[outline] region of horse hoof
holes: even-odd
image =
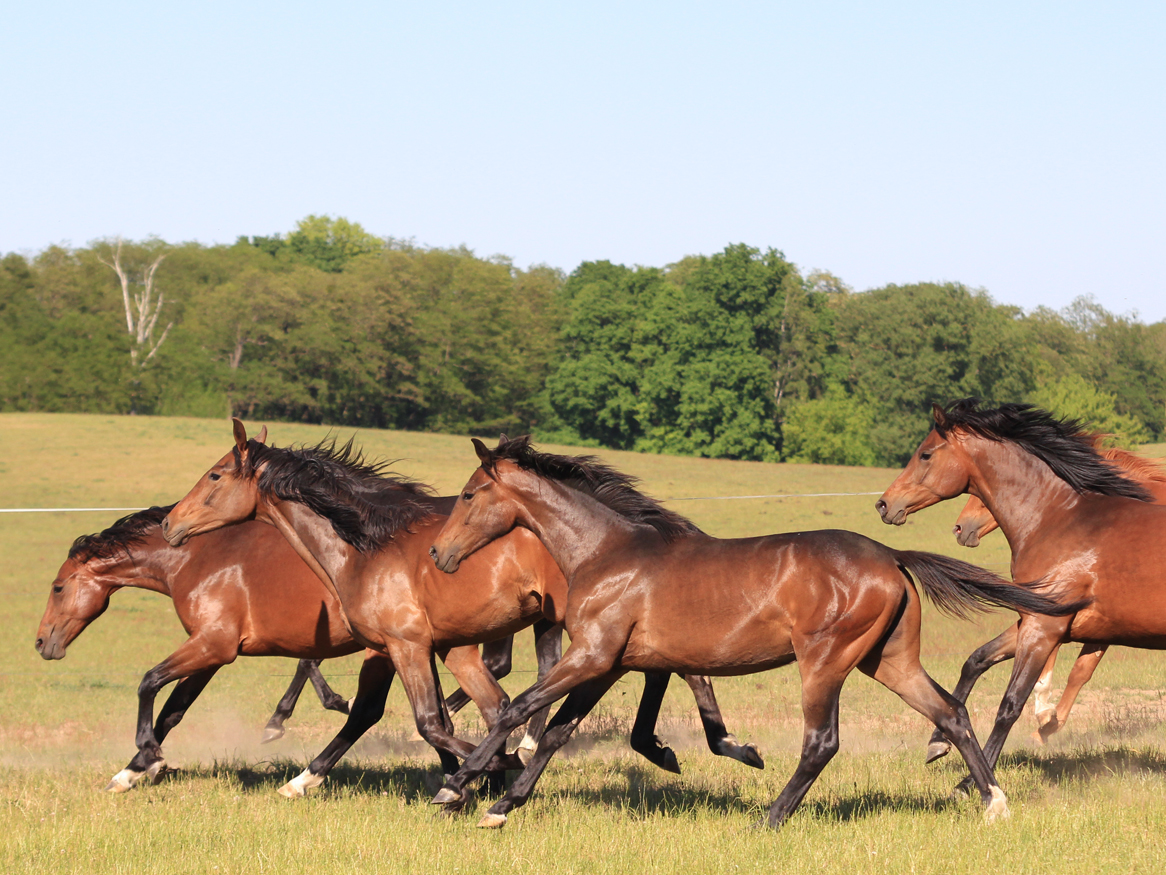
[[[985,810],[984,817],[985,823],[993,823],[999,820],[1009,819],[1010,815],[1010,811],[1007,804],[1007,798],[1001,789],[995,785],[990,788],[991,800]]]
[[[291,781],[276,790],[278,794],[289,799],[297,799],[302,798],[305,794],[303,790],[296,786]]]
[[[743,746],[742,753],[741,762],[752,767],[763,770],[765,766],[763,759],[754,744],[750,743]]]
[[[267,744],[282,738],[285,734],[283,727],[267,727],[264,732],[260,744]]]
[[[431,800],[431,804],[438,805],[449,805],[449,804],[462,801],[463,797],[453,790],[443,786]]]
[[[506,824],[507,820],[506,815],[487,812],[477,825],[478,828],[489,829],[500,829]]]
[[[157,785],[173,770],[168,767],[164,761],[158,761],[150,766],[145,773],[152,785]]]
[[[112,778],[104,790],[110,793],[122,793],[127,792],[132,789],[137,782],[141,778],[143,773],[134,771],[127,769],[123,769]]]
[[[671,748],[664,748],[663,755],[663,760],[660,766],[663,770],[677,774],[681,774],[681,768],[674,752]]]
[[[947,755],[951,749],[950,743],[943,741],[939,741],[930,743],[927,749],[925,760],[925,764],[929,764]]]

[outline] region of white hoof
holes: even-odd
[[[310,770],[306,770],[298,776],[287,783],[276,792],[288,799],[296,799],[304,797],[307,791],[319,787],[324,781],[324,777],[312,774]]]
[[[106,792],[115,793],[120,793],[127,792],[132,789],[145,773],[133,770],[127,769],[122,770],[113,777],[106,788]]]
[[[493,814],[488,812],[479,822],[477,825],[478,828],[492,829],[498,829],[503,827],[507,821],[506,815],[500,814]]]
[[[164,760],[158,760],[150,765],[147,769],[146,775],[152,784],[157,784],[168,770],[167,766]]]
[[[285,734],[283,727],[266,727],[260,742],[262,744],[267,744],[282,738]]]
[[[984,817],[985,823],[992,823],[998,820],[1008,819],[1010,816],[1010,812],[1005,794],[998,786],[990,786],[991,797],[991,801],[985,809]]]

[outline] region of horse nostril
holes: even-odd
[[[887,506],[886,502],[882,498],[875,503],[876,510],[881,516],[885,516]]]
[[[959,536],[962,532],[962,526],[958,523],[953,526],[953,534]]]
[[[437,557],[437,551],[435,546],[431,546],[428,551],[431,558],[436,561]]]
[[[42,638],[37,638],[35,644],[35,648],[38,653],[43,651],[44,641]]]
[[[162,520],[161,525],[161,530],[164,537],[166,537],[168,533],[169,527],[169,521],[168,516]]]

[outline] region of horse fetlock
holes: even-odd
[[[984,817],[985,823],[991,823],[1010,818],[1010,813],[1006,796],[999,786],[993,785],[989,787],[990,795],[990,799],[985,808]]]
[[[306,770],[277,790],[280,795],[290,799],[296,799],[304,797],[308,790],[314,789],[323,784],[326,776],[313,774],[310,769]]]

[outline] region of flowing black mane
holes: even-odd
[[[261,466],[257,486],[263,493],[303,504],[328,520],[339,537],[363,553],[375,552],[400,532],[435,511],[428,500],[433,491],[427,486],[414,480],[389,473],[387,461],[368,462],[350,440],[341,446],[331,439],[312,446],[279,448],[249,440],[245,476],[253,476]]]
[[[662,505],[636,489],[637,479],[602,463],[594,456],[571,457],[536,451],[530,444],[529,436],[512,439],[502,439],[496,448],[491,451],[491,461],[510,460],[522,468],[591,496],[618,514],[634,522],[648,525],[654,528],[668,541],[680,536],[699,533],[700,529],[688,519]]]
[[[1073,419],[1058,419],[1042,409],[1026,404],[1004,404],[997,408],[981,410],[977,399],[961,399],[948,405],[944,414],[944,425],[935,424],[936,430],[942,435],[952,428],[962,428],[988,440],[1014,443],[1047,464],[1054,473],[1077,491],[1132,498],[1143,501],[1152,501],[1151,495],[1139,484],[1123,476],[1118,468],[1103,457],[1094,447],[1095,436],[1086,430],[1080,421]]]
[[[174,505],[162,507],[152,507],[123,517],[102,532],[78,537],[69,550],[68,558],[83,563],[102,558],[109,558],[120,552],[128,555],[131,546],[144,540],[150,527],[158,526]]]

